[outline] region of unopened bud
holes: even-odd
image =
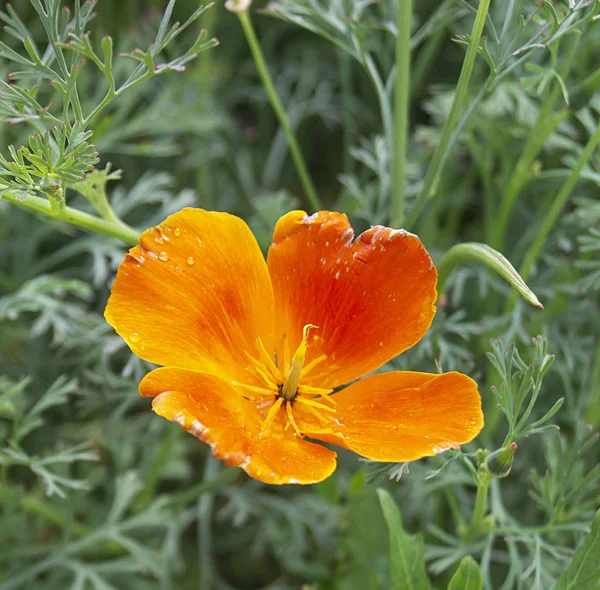
[[[514,442],[507,446],[499,449],[490,454],[486,459],[484,463],[485,471],[494,478],[503,478],[508,476],[511,471],[513,459],[518,445]]]
[[[231,12],[242,12],[250,8],[251,4],[252,4],[252,0],[228,0],[225,4],[225,8]]]

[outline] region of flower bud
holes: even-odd
[[[252,3],[252,0],[228,0],[225,4],[226,9],[232,12],[241,12],[249,9]]]
[[[510,474],[513,460],[517,447],[517,443],[513,442],[509,445],[493,452],[485,459],[484,464],[485,471],[493,478],[502,478],[506,477]]]

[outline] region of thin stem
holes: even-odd
[[[438,273],[437,290],[441,297],[451,272],[458,266],[464,263],[476,262],[482,264],[502,277],[530,304],[543,310],[543,306],[522,278],[508,260],[500,253],[485,244],[465,242],[452,247],[444,254],[437,265]]]
[[[2,199],[34,212],[40,213],[58,220],[64,221],[81,228],[97,233],[103,234],[120,240],[129,245],[138,245],[140,238],[140,234],[135,229],[120,221],[109,221],[73,208],[66,206],[56,215],[52,213],[49,201],[45,199],[32,195],[28,195],[24,200],[16,196],[13,191],[6,191],[0,195]]]
[[[469,84],[491,0],[481,0],[478,8],[468,46],[458,82],[455,97],[438,146],[435,152],[425,177],[423,190],[416,201],[409,219],[408,227],[412,227],[426,203],[434,195],[439,175],[447,157],[453,133],[466,99]]]
[[[487,506],[487,500],[490,483],[492,481],[489,475],[484,470],[480,468],[478,474],[477,489],[475,505],[470,525],[465,534],[465,539],[468,543],[474,541],[478,535],[482,532],[484,519]]]
[[[405,174],[408,137],[409,101],[410,93],[410,45],[412,14],[412,0],[398,0],[397,15],[396,60],[396,72],[394,101],[394,143],[393,174],[394,184],[392,208],[392,227],[401,227],[404,220],[405,182]]]
[[[544,102],[539,112],[539,116],[531,130],[520,157],[511,173],[506,190],[502,198],[492,244],[494,248],[501,249],[506,230],[516,199],[533,175],[532,164],[549,137],[569,114],[568,108],[552,115],[550,114],[561,88],[556,83],[556,92],[551,93],[549,100]]]
[[[582,171],[592,156],[600,140],[600,123],[595,132],[589,140],[571,173],[562,186],[555,198],[536,236],[534,241],[528,250],[519,272],[523,280],[527,281],[530,275],[532,269],[537,260],[548,237],[579,178]],[[507,311],[511,310],[515,303],[516,297],[512,296],[507,303]]]
[[[383,124],[383,128],[387,146],[391,153],[393,149],[393,115],[388,95],[383,81],[374,61],[370,55],[365,54],[363,62],[366,71],[374,86],[380,107]]]
[[[248,10],[235,11],[241,24],[264,87],[274,110],[287,139],[293,161],[296,167],[299,177],[311,206],[316,210],[321,209],[321,205],[300,149],[297,139],[286,112],[280,99],[266,65],[265,59],[253,26]]]
[[[352,146],[354,122],[352,116],[352,82],[351,59],[350,55],[342,49],[338,49],[340,69],[340,73],[342,100],[343,130],[343,172],[347,175],[352,174],[353,165],[350,150]]]
[[[502,197],[498,220],[495,227],[494,241],[490,244],[497,249],[502,249],[504,236],[516,200],[524,187],[532,177],[531,169],[533,162],[549,137],[570,114],[569,109],[563,109],[553,114],[555,105],[561,94],[561,85],[555,80],[552,89],[543,99],[540,108],[537,119],[530,132],[522,152],[510,176],[505,193]],[[561,77],[566,78],[574,64],[579,44],[579,36],[572,45],[564,67],[561,72]],[[552,53],[553,60],[556,60],[557,46]]]
[[[600,335],[597,339],[595,357],[591,374],[590,382],[589,395],[585,410],[585,421],[590,423],[594,429],[597,429],[600,423]]]

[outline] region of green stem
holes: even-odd
[[[347,175],[352,174],[353,165],[350,150],[352,146],[354,123],[352,115],[352,80],[351,59],[349,54],[342,49],[338,49],[342,98],[343,132],[343,172]]]
[[[520,269],[520,274],[523,279],[527,281],[533,267],[537,260],[548,237],[579,178],[582,171],[592,156],[600,140],[600,123],[596,130],[586,145],[580,157],[571,173],[562,186],[555,198],[550,209],[545,217],[532,245],[529,248]],[[512,296],[507,303],[507,312],[511,310],[515,303],[516,297]]]
[[[532,168],[533,162],[551,134],[555,131],[558,126],[569,114],[568,108],[556,113],[550,114],[560,90],[557,92],[552,94],[549,100],[543,104],[536,122],[531,130],[519,159],[511,173],[506,190],[502,198],[498,218],[495,225],[494,239],[492,244],[496,249],[501,249],[509,220],[516,200],[524,187],[533,175]]]
[[[363,60],[363,65],[373,85],[376,92],[380,108],[383,125],[383,129],[387,147],[392,154],[393,149],[393,115],[387,91],[381,76],[373,59],[370,54],[365,54]]]
[[[589,395],[585,410],[585,416],[586,422],[591,424],[594,429],[596,430],[600,424],[600,335],[597,340],[595,357],[591,374],[590,382]]]
[[[412,0],[398,0],[397,15],[396,60],[395,96],[394,111],[394,158],[393,171],[394,187],[392,209],[392,227],[401,227],[404,220],[405,180],[405,173],[408,136],[409,103],[410,89],[410,47],[412,12]]]
[[[296,137],[286,112],[280,99],[266,65],[265,59],[249,15],[249,11],[247,9],[236,12],[247,40],[262,82],[270,101],[287,139],[293,161],[296,167],[299,177],[311,206],[316,210],[321,209],[321,205],[303,157]]]
[[[432,197],[435,192],[439,175],[447,157],[453,133],[466,100],[468,88],[490,4],[490,0],[481,0],[478,8],[468,46],[458,82],[455,97],[438,146],[435,152],[425,177],[423,190],[416,201],[409,219],[408,227],[412,227],[427,201]]]
[[[53,214],[48,200],[32,195],[28,195],[24,200],[16,196],[13,191],[6,191],[0,194],[0,198],[26,209],[43,214],[54,219],[66,222],[86,230],[106,235],[120,240],[129,245],[138,245],[140,238],[140,234],[135,229],[120,221],[112,222],[70,207],[65,206],[57,215]]]
[[[484,470],[480,468],[478,474],[477,489],[475,505],[470,525],[465,534],[465,540],[468,542],[473,542],[482,531],[483,527],[483,522],[487,506],[487,501],[490,484],[492,480],[490,476]]]
[[[505,193],[502,197],[498,221],[495,226],[494,240],[490,244],[497,249],[502,249],[505,234],[515,202],[524,187],[532,177],[532,164],[550,136],[569,115],[571,110],[565,108],[555,113],[553,111],[557,101],[561,95],[561,85],[555,80],[552,89],[543,99],[540,108],[537,119],[529,134],[525,145],[517,163],[511,172]],[[574,65],[577,56],[580,37],[578,35],[568,54],[565,64],[560,73],[565,80]],[[552,52],[553,62],[555,62],[558,49],[558,43]]]

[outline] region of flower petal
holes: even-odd
[[[200,209],[187,208],[169,217],[157,227],[149,229],[142,234],[140,245],[131,249],[120,266],[105,313],[106,319],[126,341],[135,354],[153,363],[213,372],[229,379],[246,377],[245,368],[248,364],[247,352],[259,357],[256,338],[260,336],[266,346],[273,348],[273,293],[264,258],[249,228],[241,219],[225,213],[208,212]]]
[[[425,456],[431,456],[459,446],[473,439],[483,427],[481,401],[476,382],[465,375],[454,372],[439,375],[410,372],[391,372],[372,376],[353,384],[334,395],[337,411],[335,417],[338,440],[331,436],[315,436],[320,439],[336,443],[372,460],[398,462],[415,460]]]
[[[242,467],[251,477],[270,484],[300,483],[304,484],[322,481],[334,471],[336,464],[336,454],[321,445],[308,442],[296,436],[291,429],[285,432],[280,428],[273,428],[273,434],[262,438],[258,436],[262,426],[262,420],[253,403],[241,397],[235,389],[215,375],[167,367],[155,370],[147,375],[140,384],[140,394],[147,396],[157,396],[153,401],[153,408],[156,413],[180,424],[183,428],[211,446],[213,455],[227,464]]]
[[[335,387],[352,381],[376,369],[420,340],[431,324],[435,311],[437,273],[428,254],[417,237],[405,231],[376,226],[354,239],[354,232],[345,215],[323,211],[308,217],[304,211],[294,211],[281,218],[277,224],[268,257],[268,265],[274,289],[279,334],[285,334],[286,344],[279,343],[279,355],[289,358],[301,341],[303,327],[309,323],[319,327],[310,332],[313,339],[308,349],[306,363],[323,355],[328,355],[302,381],[308,384],[323,387]]]

